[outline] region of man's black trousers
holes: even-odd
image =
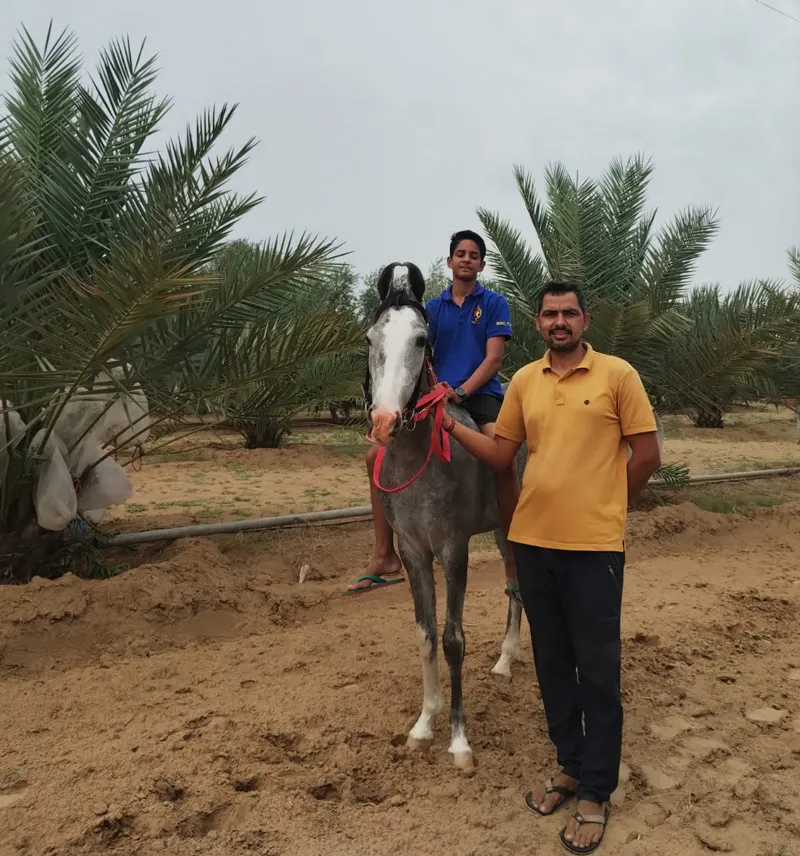
[[[618,782],[621,753],[623,715],[620,691],[621,653],[620,623],[625,553],[557,550],[513,543],[520,594],[531,630],[535,665],[551,739],[557,750],[557,759],[565,774],[581,781],[577,799],[601,803],[608,801]]]

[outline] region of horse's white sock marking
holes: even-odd
[[[457,726],[453,732],[450,745],[448,751],[455,756],[465,754],[472,754],[472,750],[468,742],[463,726]]]
[[[454,763],[465,775],[472,776],[475,771],[475,764],[472,750],[467,740],[463,726],[457,726],[453,733],[450,746],[448,750],[452,755]]]
[[[433,739],[433,724],[436,717],[443,708],[443,700],[440,681],[438,659],[431,659],[432,645],[423,628],[417,624],[417,631],[420,654],[423,670],[423,706],[421,715],[409,733],[409,737],[416,741],[426,742]]]
[[[511,677],[511,664],[519,658],[520,648],[520,636],[521,606],[515,602],[511,602],[512,618],[502,644],[500,657],[491,671],[494,674],[506,677]]]
[[[386,315],[386,322],[382,329],[384,364],[376,385],[373,398],[375,407],[394,413],[401,412],[405,403],[399,400],[402,393],[410,394],[413,382],[407,358],[411,348],[411,342],[419,333],[419,317],[416,311],[410,307],[406,306],[389,311]]]

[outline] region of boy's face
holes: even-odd
[[[474,280],[485,267],[485,260],[481,259],[479,246],[473,241],[466,239],[460,242],[455,249],[452,256],[447,259],[447,264],[453,273],[454,277],[467,282]]]

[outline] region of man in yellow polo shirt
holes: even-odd
[[[608,818],[608,802],[618,783],[623,715],[620,691],[621,651],[620,624],[625,556],[624,537],[628,501],[638,494],[661,463],[654,414],[637,371],[624,360],[597,352],[581,340],[590,320],[584,295],[578,285],[549,281],[537,296],[536,326],[549,348],[544,357],[523,367],[512,377],[491,439],[446,417],[445,429],[470,452],[499,470],[506,469],[525,440],[530,449],[520,497],[508,535],[515,553],[520,593],[531,629],[535,663],[551,740],[555,743],[560,772],[525,796],[527,806],[539,815],[550,815],[575,794],[578,808],[559,836],[564,847],[574,853],[591,853],[600,845]]]

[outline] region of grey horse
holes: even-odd
[[[384,458],[379,472],[380,502],[397,537],[399,554],[410,579],[423,675],[423,710],[408,735],[407,746],[426,749],[432,741],[434,720],[444,707],[438,666],[436,599],[433,565],[434,556],[443,566],[446,585],[446,611],[442,643],[451,678],[451,740],[449,750],[457,767],[469,774],[474,771],[473,753],[467,738],[462,688],[462,667],[465,651],[462,617],[467,581],[470,536],[492,530],[504,561],[510,548],[501,526],[494,471],[452,440],[449,464],[429,454],[434,437],[434,414],[415,423],[411,418],[418,401],[433,387],[427,314],[423,304],[425,280],[417,265],[406,262],[408,286],[399,288],[394,282],[396,262],[382,269],[377,285],[380,303],[368,333],[369,361],[364,391],[375,441],[384,447]],[[509,597],[505,635],[499,659],[491,672],[510,677],[511,662],[519,656],[521,607],[515,597]],[[477,427],[466,409],[447,402],[447,413],[473,429]],[[516,460],[520,477],[527,457],[527,448],[523,446]]]

